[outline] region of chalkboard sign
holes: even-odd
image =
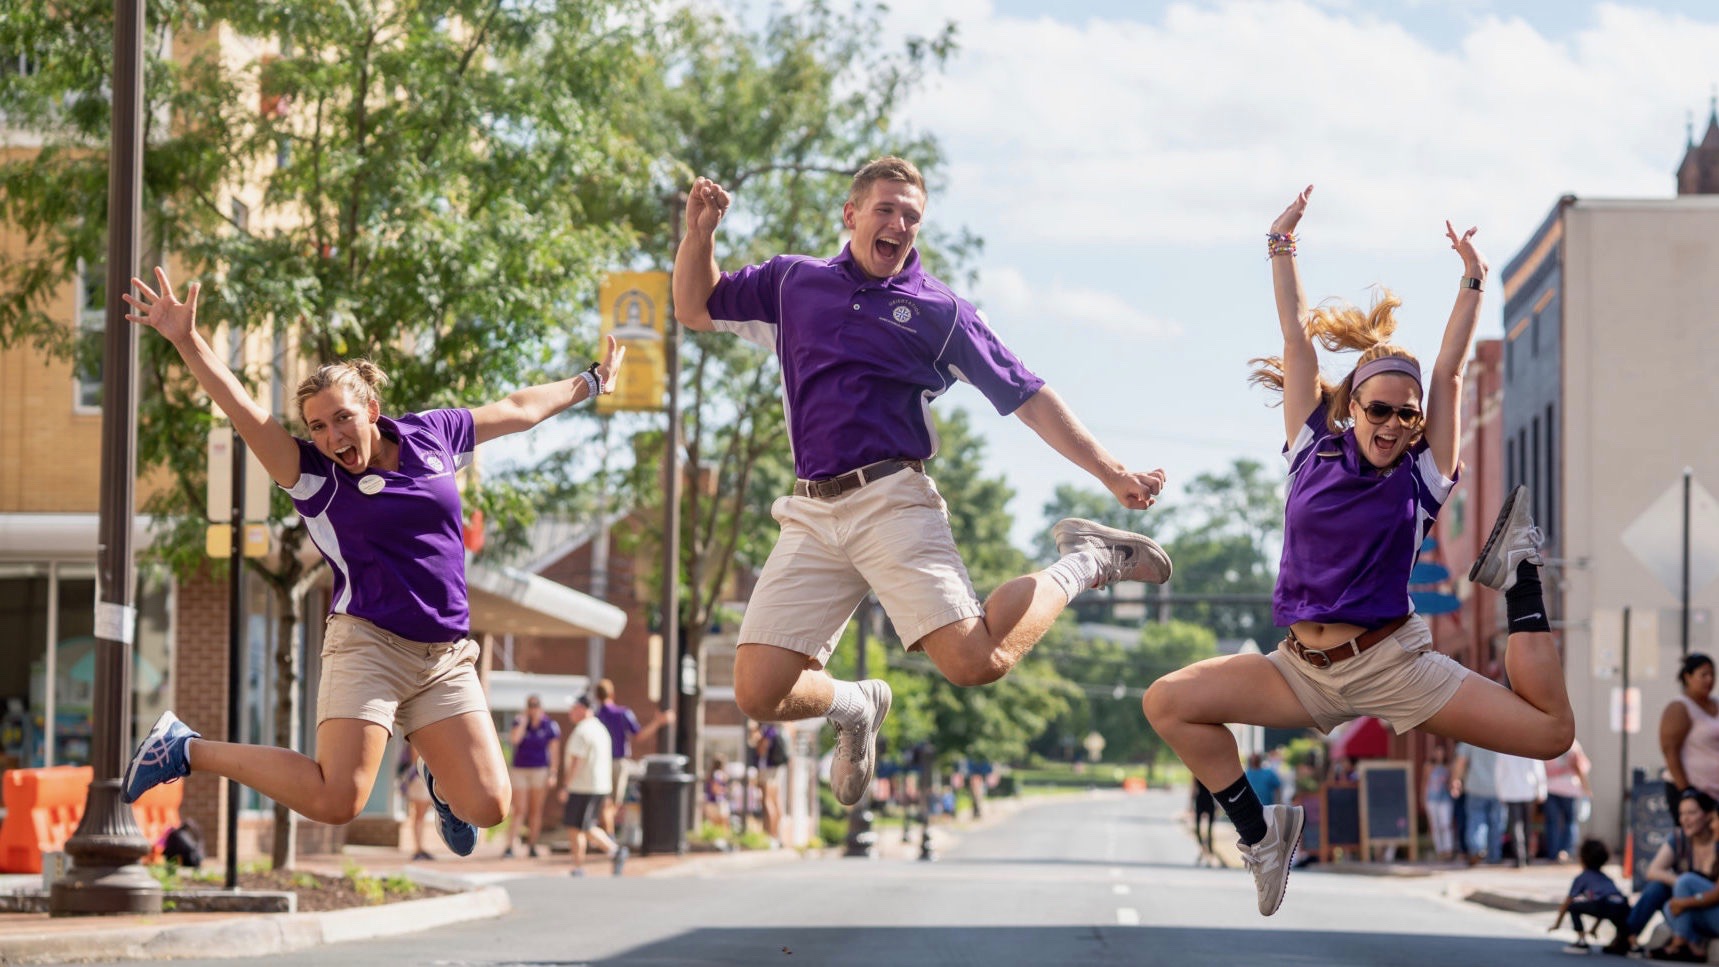
[[[1321,840],[1323,848],[1322,858],[1328,861],[1335,850],[1342,849],[1353,853],[1360,850],[1362,843],[1361,814],[1359,788],[1355,783],[1330,783],[1324,789],[1324,820]]]
[[[1628,815],[1632,854],[1632,889],[1638,891],[1644,886],[1646,872],[1661,846],[1667,841],[1675,827],[1675,823],[1666,803],[1665,784],[1657,779],[1649,780],[1643,770],[1634,770]]]
[[[1327,859],[1323,847],[1324,797],[1322,792],[1301,793],[1293,798],[1293,803],[1302,807],[1304,814],[1304,828],[1300,850],[1305,855],[1317,855],[1323,860]]]
[[[1411,861],[1416,858],[1418,834],[1416,826],[1413,763],[1403,760],[1365,761],[1359,768],[1359,781],[1361,785],[1363,852],[1370,857],[1373,845],[1407,845]]]

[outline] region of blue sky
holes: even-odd
[[[1282,422],[1263,394],[1246,386],[1248,359],[1280,348],[1261,236],[1272,219],[1303,184],[1318,186],[1303,229],[1301,265],[1310,297],[1367,302],[1374,283],[1388,285],[1405,299],[1398,339],[1431,363],[1456,291],[1461,264],[1443,238],[1443,220],[1480,227],[1478,242],[1494,269],[1480,335],[1499,334],[1503,268],[1564,192],[1587,197],[1671,196],[1691,112],[1703,131],[1719,63],[1719,4],[1535,2],[1129,2],[1043,3],[1032,0],[921,0],[893,11],[889,39],[956,21],[963,51],[904,112],[910,124],[939,136],[949,161],[927,213],[929,222],[970,228],[987,240],[978,283],[971,292],[1010,347],[1056,388],[1115,455],[1138,468],[1165,467],[1174,486],[1245,456],[1277,465]],[[971,388],[959,387],[937,404],[966,408],[989,444],[989,464],[1015,487],[1016,540],[1023,545],[1042,524],[1040,508],[1059,482],[1097,487],[1014,420],[997,416]],[[1346,357],[1329,357],[1327,371],[1341,376]]]

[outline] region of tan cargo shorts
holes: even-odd
[[[328,619],[321,653],[321,671],[317,702],[317,723],[336,718],[352,718],[372,722],[408,737],[424,726],[471,711],[488,712],[488,706],[475,669],[481,646],[470,638],[444,643],[425,643],[402,638],[365,620],[346,614],[331,614]]]
[[[1399,735],[1408,732],[1432,717],[1453,697],[1470,670],[1448,656],[1434,650],[1431,629],[1418,614],[1391,635],[1362,654],[1320,670],[1299,657],[1283,641],[1269,657],[1321,732],[1328,732],[1339,724],[1366,715],[1373,715],[1388,722]]]

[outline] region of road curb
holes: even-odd
[[[1505,892],[1483,888],[1476,888],[1460,882],[1452,882],[1446,885],[1446,896],[1483,906],[1508,912],[1525,913],[1556,912],[1561,904],[1561,900]]]
[[[513,909],[506,891],[499,886],[488,886],[456,894],[353,909],[307,913],[241,916],[188,924],[161,923],[105,928],[90,921],[91,929],[76,932],[50,931],[0,936],[0,964],[48,964],[98,960],[148,960],[186,958],[249,957],[286,953],[319,945],[399,935],[461,922],[502,916]]]

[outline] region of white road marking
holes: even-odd
[[[1136,926],[1140,924],[1140,918],[1138,912],[1132,908],[1123,907],[1117,909],[1116,913],[1118,925],[1127,926]]]
[[[1119,884],[1113,884],[1113,893],[1118,896],[1129,895],[1131,891],[1129,885],[1117,883]]]

